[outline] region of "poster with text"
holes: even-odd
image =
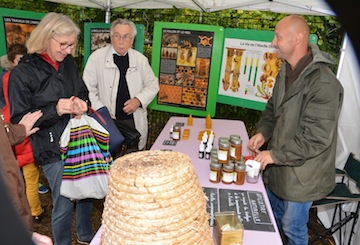
[[[23,45],[29,37],[33,29],[37,26],[41,19],[44,15],[44,13],[39,13],[27,11],[8,9],[4,8],[0,8],[0,33],[3,33],[0,36],[0,56],[6,54],[7,47],[12,44],[18,43]]]
[[[152,104],[152,108],[165,110],[187,114],[205,116],[208,114],[213,115],[216,101],[213,95],[217,88],[213,84],[217,83],[218,73],[212,72],[218,63],[214,57],[215,46],[222,46],[221,39],[215,40],[220,37],[219,27],[212,27],[203,25],[179,24],[176,26],[172,23],[167,25],[162,22],[163,26],[158,34],[159,40],[159,49],[153,55],[158,55],[156,62],[159,65],[154,70],[159,79],[159,92],[155,102]]]
[[[32,31],[37,25],[39,22],[39,20],[28,19],[20,18],[15,17],[3,16],[3,20],[5,28],[6,44],[7,47],[12,44],[25,44],[26,41],[29,37]]]
[[[264,42],[229,38],[225,38],[223,55],[221,77],[218,93],[224,95],[265,103],[271,96],[276,77],[283,61],[277,58],[276,51],[272,47],[270,42]]]
[[[218,97],[217,101],[220,102],[257,110],[263,110],[269,98],[271,98],[276,79],[283,61],[277,57],[276,50],[272,47],[271,43],[274,33],[270,31],[248,30],[227,28],[229,29],[225,29],[225,34],[222,58],[221,73],[218,85]],[[310,42],[317,42],[317,36],[311,35]]]
[[[111,23],[85,23],[84,28],[84,64],[86,64],[87,60],[91,53],[98,49],[106,46],[111,44],[110,33]],[[142,53],[144,49],[144,24],[135,24],[137,30],[137,34],[134,40],[133,48]]]

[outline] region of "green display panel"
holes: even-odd
[[[31,31],[35,28],[45,14],[44,13],[40,13],[25,11],[2,8],[0,8],[0,33],[3,33],[0,36],[0,56],[6,54],[7,47],[11,44],[15,43],[19,43],[24,44],[30,35]]]
[[[220,59],[222,51],[224,28],[220,26],[214,26],[194,24],[169,23],[165,22],[155,22],[152,55],[152,67],[155,74],[159,79],[159,84],[160,88],[157,96],[150,105],[150,108],[169,112],[199,116],[215,115],[217,90],[217,86],[219,78],[219,71],[221,66]]]
[[[233,105],[258,110],[263,110],[269,98],[271,97],[277,74],[282,63],[282,60],[277,58],[275,49],[270,45],[274,35],[274,31],[268,31],[241,29],[226,28],[225,30],[222,56],[220,77],[218,81],[218,90],[217,101],[221,103]],[[310,43],[317,43],[317,35],[310,35]]]
[[[110,33],[111,23],[85,23],[84,26],[84,64],[86,64],[87,60],[91,53],[97,49],[105,46],[110,43]],[[142,53],[144,48],[144,31],[145,29],[143,24],[135,24],[137,29],[137,34],[134,41],[134,49]]]

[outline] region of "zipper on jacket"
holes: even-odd
[[[51,131],[49,132],[50,142],[54,142],[54,140],[53,133]]]

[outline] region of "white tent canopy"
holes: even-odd
[[[48,0],[48,1],[67,4],[103,9],[107,12],[105,22],[108,23],[111,10],[117,8],[149,9],[180,8],[186,8],[202,12],[213,12],[228,9],[254,10],[265,11],[269,11],[281,13],[293,13],[307,15],[334,15],[334,13],[325,1],[321,0],[308,0],[304,1],[294,0],[236,0],[238,1],[230,0],[75,0]]]

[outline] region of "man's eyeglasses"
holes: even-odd
[[[67,44],[69,43],[64,43],[60,42],[53,37],[51,37],[52,39],[56,41],[56,42],[60,44],[60,48],[63,50],[65,50],[70,47],[70,49],[71,49],[75,48],[76,44],[77,43]]]
[[[126,34],[122,36],[120,34],[116,33],[114,34],[113,34],[110,36],[118,40],[122,39],[122,40],[126,41],[130,41],[132,38],[130,35]]]

